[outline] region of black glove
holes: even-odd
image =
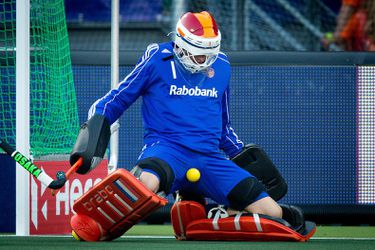
[[[70,164],[73,165],[79,158],[83,157],[83,163],[76,172],[80,174],[86,174],[97,166],[103,158],[109,142],[111,133],[110,130],[110,125],[105,116],[101,115],[95,115],[92,117],[81,126],[77,139],[70,156]]]
[[[233,158],[232,157],[232,161],[242,168],[244,169],[261,181],[265,187],[267,192],[270,196],[272,198],[277,201],[286,195],[288,187],[286,182],[276,167],[268,156],[262,148],[254,144],[250,144],[245,146],[243,151]]]

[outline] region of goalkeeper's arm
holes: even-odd
[[[220,144],[219,146],[221,150],[222,150],[231,158],[235,156],[241,152],[244,146],[244,143],[240,140],[232,127],[230,122],[229,107],[229,86],[224,93],[223,95],[222,102],[222,130]]]

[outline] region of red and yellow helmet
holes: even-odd
[[[183,15],[179,20],[176,26],[176,34],[174,37],[174,52],[181,63],[185,68],[193,73],[203,71],[210,67],[215,61],[220,51],[221,34],[215,21],[212,15],[206,11],[198,13],[193,13],[189,12]],[[196,60],[196,56],[205,56],[204,62]]]

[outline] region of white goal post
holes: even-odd
[[[30,126],[29,122],[30,118],[30,30],[30,0],[17,0],[16,3],[16,81],[16,148],[26,156],[30,158]],[[16,236],[26,236],[30,234],[29,229],[30,206],[29,195],[29,189],[30,177],[29,173],[20,167],[16,167]]]
[[[112,5],[111,10],[112,14],[111,21],[111,88],[116,88],[119,81],[119,24],[120,20],[119,15],[119,0],[112,0]],[[118,165],[119,143],[119,121],[117,120],[111,127],[110,151],[109,152],[108,173],[110,173],[117,169]]]
[[[30,0],[16,0],[16,84],[16,148],[26,156],[31,158],[30,151]],[[26,236],[30,235],[30,192],[29,188],[30,182],[30,174],[17,166],[16,171],[16,236]],[[111,41],[112,45],[111,52],[111,88],[116,87],[119,81],[119,0],[112,0],[112,8]],[[108,171],[111,172],[117,168],[119,143],[118,142],[118,120],[112,128],[114,132],[111,137],[110,153]]]

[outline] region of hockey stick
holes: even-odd
[[[63,171],[59,171],[56,175],[57,179],[55,180],[52,178],[42,170],[37,167],[33,162],[6,142],[2,139],[0,139],[0,147],[9,155],[20,165],[25,169],[32,175],[38,179],[41,183],[51,189],[59,189],[64,186],[64,185],[67,180],[71,175],[73,173],[79,168],[82,163],[82,157],[65,173]]]

